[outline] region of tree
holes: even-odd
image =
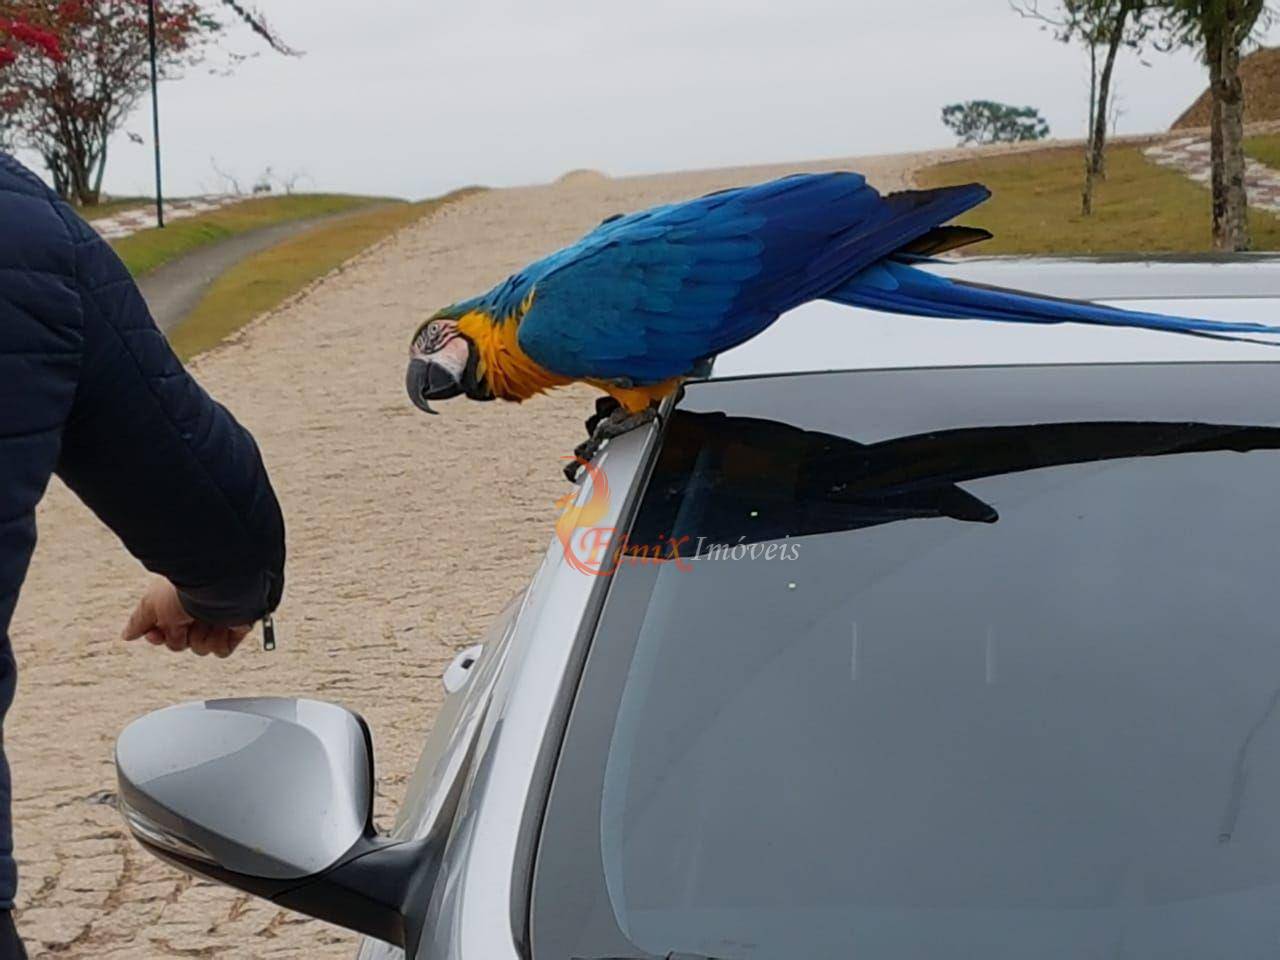
[[[217,0],[220,4],[230,9],[241,22],[248,26],[250,30],[261,38],[276,52],[289,56],[301,56],[300,51],[288,46],[273,29],[262,14],[257,10],[247,7],[236,0]]]
[[[1167,0],[1166,17],[1174,42],[1197,49],[1208,70],[1211,101],[1210,143],[1211,151],[1212,234],[1214,249],[1226,251],[1247,250],[1250,244],[1248,225],[1243,142],[1244,95],[1239,70],[1242,48],[1257,37],[1259,32],[1271,23],[1274,14],[1266,0]]]
[[[1007,142],[1032,141],[1042,139],[1049,134],[1049,126],[1036,109],[1029,107],[1018,107],[986,100],[976,100],[945,106],[942,110],[942,121],[959,139],[962,145]]]
[[[111,135],[117,131],[149,87],[148,0],[0,0],[0,16],[11,6],[29,3],[44,11],[43,29],[58,42],[59,57],[13,57],[0,73],[0,125],[7,127],[16,143],[34,150],[44,159],[58,194],[82,206],[98,203]],[[233,0],[157,0],[157,52],[161,78],[170,78],[202,60],[224,27],[213,11],[227,8],[277,51],[293,54],[257,12]]]
[[[48,13],[45,7],[30,3],[19,4],[7,2],[0,4],[0,69],[10,66],[21,56],[28,55],[41,56],[52,59],[61,59],[61,51],[57,36],[47,27]]]
[[[0,78],[0,87],[15,114],[20,143],[39,152],[49,168],[57,193],[81,205],[97,204],[107,157],[108,140],[147,89],[149,55],[146,0],[65,0],[53,7],[51,30],[59,37],[62,59],[25,58],[12,64]],[[157,8],[158,55],[163,75],[199,59],[200,48],[220,26],[202,11],[195,0],[169,0]]]
[[[1105,149],[1113,90],[1113,74],[1119,51],[1123,46],[1135,51],[1140,51],[1154,26],[1152,14],[1158,0],[1061,0],[1057,13],[1048,13],[1039,6],[1038,0],[1011,0],[1011,5],[1020,15],[1041,21],[1063,43],[1079,42],[1085,46],[1089,57],[1090,81],[1085,171],[1081,206],[1084,216],[1092,213],[1095,178],[1105,178]]]
[[[48,12],[45,7],[30,3],[0,2],[0,75],[23,58],[37,57],[55,61],[61,60],[62,54],[58,38],[48,27]],[[10,117],[16,104],[8,105],[0,86],[0,147],[7,147],[11,136]]]

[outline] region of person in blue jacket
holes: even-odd
[[[281,599],[285,552],[284,519],[252,436],[184,370],[155,324],[129,273],[107,244],[14,158],[0,151],[0,725],[15,695],[16,669],[8,628],[36,540],[35,508],[55,472],[121,538],[128,550],[159,578],[148,587],[124,629],[124,639],[145,638],[172,650],[228,656],[255,622],[270,615]],[[13,851],[10,772],[0,749],[0,959],[26,957],[11,916],[17,880]],[[67,584],[68,602],[74,602],[75,584]]]

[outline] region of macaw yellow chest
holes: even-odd
[[[572,378],[560,376],[540,366],[521,349],[518,340],[518,318],[514,316],[498,320],[479,312],[465,314],[458,322],[458,330],[472,341],[478,353],[477,376],[486,383],[497,398],[519,402],[550,389],[572,383]]]
[[[551,389],[574,383],[574,378],[566,377],[545,369],[525,353],[518,343],[519,318],[532,302],[530,297],[520,315],[497,320],[478,311],[465,314],[458,322],[458,330],[474,343],[478,353],[477,375],[486,383],[496,398],[519,402]],[[624,386],[608,380],[586,378],[585,382],[613,396],[630,412],[638,412],[663,399],[677,389],[682,378],[674,378],[654,384],[641,386]]]

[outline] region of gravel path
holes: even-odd
[[[1174,169],[1207,188],[1210,184],[1211,174],[1210,142],[1207,138],[1194,136],[1174,139],[1151,146],[1143,151],[1146,157],[1156,163]],[[1255,160],[1246,158],[1245,182],[1249,206],[1280,214],[1280,172]]]
[[[274,477],[289,522],[289,584],[278,620],[280,649],[269,655],[251,641],[230,661],[214,662],[118,642],[115,633],[145,578],[142,570],[68,492],[56,481],[39,514],[41,541],[12,630],[21,670],[18,696],[5,737],[14,772],[18,856],[21,864],[20,923],[36,957],[136,960],[164,957],[216,957],[223,960],[350,958],[355,937],[212,884],[193,882],[149,857],[127,839],[115,811],[101,804],[101,792],[113,788],[112,743],[121,727],[138,714],[183,699],[250,694],[312,695],[346,704],[369,719],[377,748],[379,813],[384,822],[398,801],[441,696],[439,677],[455,651],[470,642],[532,571],[550,538],[554,499],[565,491],[558,458],[576,443],[593,393],[575,388],[525,405],[449,403],[438,418],[418,415],[402,394],[407,339],[429,310],[485,288],[533,258],[574,239],[609,214],[801,169],[860,168],[881,188],[900,188],[926,156],[900,156],[611,180],[581,173],[554,185],[483,193],[459,202],[397,235],[283,310],[262,319],[193,365],[203,384],[255,432]]]

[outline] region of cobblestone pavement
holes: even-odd
[[[278,620],[279,649],[269,655],[251,640],[228,662],[197,659],[115,639],[145,574],[112,537],[57,481],[40,509],[40,543],[12,628],[20,666],[19,691],[4,737],[14,771],[17,855],[20,863],[19,923],[35,958],[114,960],[183,957],[241,960],[350,958],[355,937],[213,884],[193,881],[152,859],[130,841],[104,795],[114,787],[112,741],[130,718],[173,702],[204,697],[261,694],[309,695],[341,702],[369,719],[377,750],[379,819],[385,824],[400,796],[441,697],[440,677],[455,651],[468,644],[530,575],[551,537],[554,500],[565,491],[558,458],[578,441],[592,393],[577,387],[524,405],[447,403],[438,418],[417,414],[403,395],[403,368],[409,336],[431,309],[479,291],[598,223],[606,215],[804,168],[854,167],[885,188],[904,186],[910,170],[930,157],[910,156],[612,180],[582,173],[551,186],[487,192],[448,207],[368,253],[291,305],[263,319],[193,365],[203,384],[255,432],[280,494],[289,529],[289,582]]]
[[[1167,141],[1147,148],[1143,152],[1147,158],[1161,165],[1178,170],[1194,181],[1208,187],[1211,175],[1210,146],[1209,140],[1202,137],[1185,137]],[[1246,187],[1249,205],[1280,213],[1280,172],[1257,161],[1246,158]]]
[[[155,226],[155,206],[145,206],[127,210],[95,220],[91,224],[99,234],[108,239],[117,239]],[[205,213],[244,199],[233,195],[212,195],[167,201],[163,204],[166,223]]]

